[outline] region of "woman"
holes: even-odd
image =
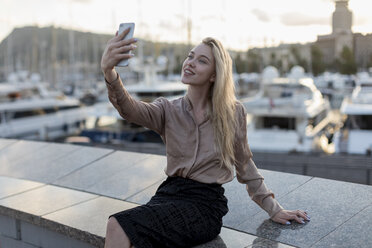
[[[134,100],[125,89],[114,67],[119,61],[133,56],[125,53],[136,48],[136,39],[122,40],[129,31],[125,31],[109,41],[102,58],[101,65],[106,81],[110,100],[122,117],[130,121],[149,128],[160,134],[166,146],[167,154],[166,181],[160,185],[155,195],[147,204],[115,214],[108,219],[105,248],[116,247],[191,247],[214,239],[220,232],[222,225],[222,218],[228,211],[224,190],[221,185],[233,179],[235,169],[238,181],[247,185],[247,190],[251,198],[268,213],[273,221],[284,224],[290,224],[290,219],[301,223],[309,219],[306,212],[284,210],[274,198],[274,194],[267,189],[252,159],[252,155],[247,142],[246,129],[246,113],[243,106],[235,99],[231,58],[220,42],[212,38],[207,38],[190,52],[182,66],[182,82],[189,86],[186,96],[172,101],[160,98],[150,104]]]

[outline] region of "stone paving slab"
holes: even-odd
[[[86,231],[92,234],[99,235],[97,236],[105,237],[106,233],[106,226],[109,216],[115,213],[138,206],[137,204],[130,203],[123,201],[106,197],[101,196],[67,208],[55,212],[50,214],[44,215],[43,218],[63,224],[77,229]]]
[[[248,220],[260,212],[265,213],[265,218],[269,217],[255,202],[251,200],[246,189],[245,185],[238,182],[235,177],[234,180],[224,185],[225,190],[225,194],[228,200],[229,213],[223,218],[223,222],[225,226],[233,228],[237,228],[241,223]],[[274,193],[280,204],[280,198],[284,196],[297,188],[311,179],[311,177],[307,176],[297,175],[286,173],[276,172],[265,170],[259,170],[263,177],[265,178],[264,181],[268,188]]]
[[[0,199],[29,190],[35,188],[43,186],[44,184],[36,182],[25,180],[18,179],[2,176],[0,176]]]
[[[7,147],[8,146],[9,146],[16,143],[17,141],[18,143],[18,140],[12,139],[1,139],[0,137],[0,150]]]
[[[368,248],[372,247],[372,206],[369,206],[348,220],[332,232],[313,245],[312,247],[320,248],[325,247],[357,247],[361,248],[363,247]]]
[[[32,159],[33,154],[37,154],[39,150],[49,145],[45,142],[25,141],[21,140],[11,145],[7,146],[0,150],[0,175],[6,175],[9,173],[13,173],[15,165],[20,161],[24,160],[26,157],[29,161],[31,156]]]
[[[90,199],[98,197],[95,195],[77,191],[48,185],[37,188],[16,195],[1,199],[0,201],[0,205],[9,208],[39,216],[59,210]]]
[[[155,195],[156,191],[160,185],[166,178],[164,175],[164,178],[158,181],[152,185],[137,193],[125,199],[127,201],[132,202],[143,205],[144,204],[146,204],[151,198],[151,197]]]
[[[309,247],[327,235],[350,218],[366,207],[372,205],[372,187],[364,185],[343,182],[318,178],[313,178],[287,195],[280,199],[285,209],[301,209],[306,210],[311,218],[311,221],[304,224],[299,224],[292,222],[292,224],[287,226],[275,223],[268,219],[267,214],[261,212],[238,226],[238,229],[261,237],[301,247]]]
[[[7,160],[6,164],[1,163],[0,174],[14,177],[21,178],[31,179],[33,177],[28,174],[34,171],[39,171],[38,168],[46,168],[51,165],[54,161],[64,157],[72,152],[75,152],[83,148],[82,146],[70,145],[66,144],[48,143],[40,143],[45,145],[41,145],[37,142],[28,141],[24,143],[17,143],[11,146],[6,149],[0,151],[0,160],[3,158]],[[34,150],[33,147],[38,147],[38,149]]]
[[[152,155],[139,156],[139,153],[120,152],[116,152],[101,160],[73,173],[65,178],[58,180],[55,184],[103,195],[121,199],[127,198],[145,189],[165,177],[164,169],[166,164],[166,159],[164,156]]]
[[[130,152],[120,151],[116,151],[112,153],[95,162],[94,162],[83,168],[77,170],[72,173],[65,176],[57,180],[53,184],[62,186],[84,190],[88,190],[89,188],[101,181],[113,176],[118,173],[122,171],[126,171],[130,167],[143,160],[144,160],[151,155],[146,154],[142,154]]]
[[[54,182],[60,178],[65,177],[70,174],[104,157],[113,152],[113,150],[99,148],[83,147],[80,149],[75,149],[67,153],[63,156],[53,161],[40,162],[33,164],[29,164],[22,167],[21,172],[15,173],[14,172],[15,176],[25,178],[39,182],[50,183]]]
[[[166,163],[166,159],[164,156],[152,155],[151,156],[129,168],[126,170],[121,171],[110,177],[106,178],[98,182],[91,187],[87,189],[88,191],[116,198],[123,199],[127,198],[143,190],[157,182],[162,179],[165,179],[165,175],[164,170]]]

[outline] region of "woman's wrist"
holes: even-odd
[[[112,69],[104,71],[106,70],[103,70],[104,76],[106,80],[106,81],[110,83],[116,80],[118,76],[117,73],[114,68]]]

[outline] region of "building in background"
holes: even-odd
[[[315,42],[303,44],[284,44],[274,47],[255,48],[251,49],[251,54],[259,55],[261,58],[261,69],[268,65],[276,66],[282,72],[288,72],[293,65],[301,65],[307,72],[312,72],[312,62],[314,49],[321,51],[322,63],[330,69],[337,67],[337,63],[341,63],[343,59],[341,55],[345,53],[345,49],[353,55],[356,65],[359,70],[366,70],[372,66],[372,34],[364,35],[360,33],[352,33],[353,18],[353,14],[348,7],[349,0],[335,0],[335,9],[332,15],[332,33],[325,35],[319,35]]]

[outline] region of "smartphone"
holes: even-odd
[[[127,29],[130,28],[130,30],[128,34],[123,38],[125,39],[129,39],[133,37],[134,31],[135,23],[122,23],[119,25],[119,29],[118,34],[119,35]],[[121,61],[117,64],[117,66],[122,67],[128,66],[129,62],[129,60],[127,59],[125,59]],[[127,52],[130,54],[131,51]]]

